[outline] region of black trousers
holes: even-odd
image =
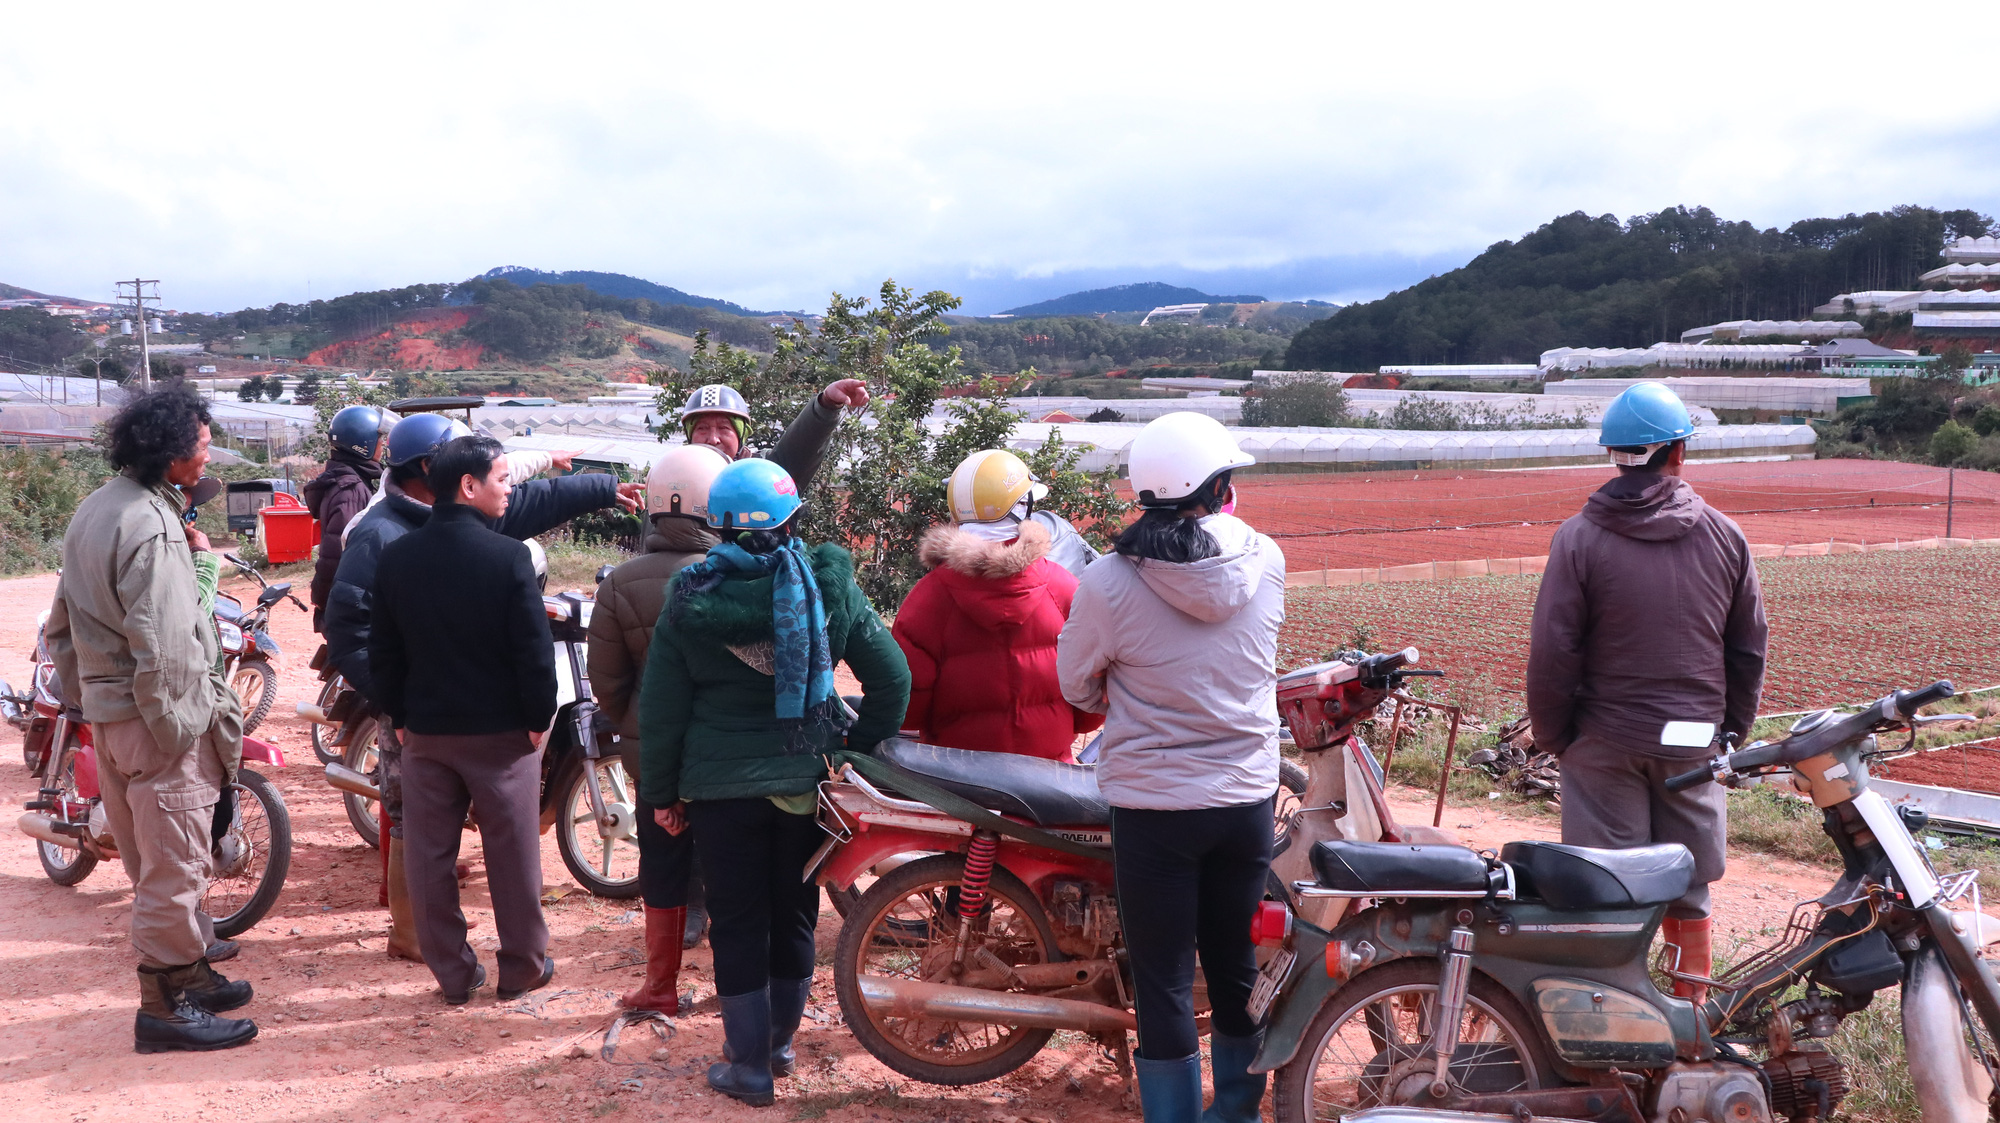
[[[816,884],[801,880],[806,864],[826,838],[814,816],[785,813],[765,798],[688,802],[686,808],[706,889],[717,993],[727,998],[762,990],[771,979],[798,980],[813,976],[819,892]]]
[[[636,835],[640,853],[639,877],[644,904],[651,909],[674,909],[700,903],[700,881],[695,875],[695,850],[694,831],[689,828],[676,837],[659,826],[654,817],[655,807],[641,797],[636,801],[637,826]]]
[[[1197,953],[1206,983],[1214,1032],[1244,1038],[1257,1031],[1245,1008],[1258,973],[1249,928],[1265,890],[1274,832],[1272,798],[1251,804],[1189,810],[1112,809],[1113,855],[1121,921],[1133,971],[1140,1057],[1167,1061],[1195,1054],[1199,1048],[1191,993]]]

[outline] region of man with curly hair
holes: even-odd
[[[80,504],[63,539],[64,566],[45,635],[66,698],[76,702],[92,728],[104,810],[134,891],[130,934],[139,958],[140,1007],[135,1020],[135,1049],[141,1053],[229,1048],[249,1042],[258,1032],[252,1020],[216,1017],[251,1001],[251,984],[227,979],[213,969],[199,906],[211,865],[211,825],[225,785],[232,782],[243,752],[240,703],[216,667],[216,634],[198,599],[196,573],[183,522],[184,490],[198,482],[208,461],[210,412],[194,392],[172,385],[137,396],[116,415],[109,426],[106,454],[116,474]]]

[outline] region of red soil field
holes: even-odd
[[[383,331],[358,338],[336,342],[311,352],[303,362],[312,365],[335,366],[387,366],[403,369],[461,369],[479,366],[485,348],[467,341],[446,342],[436,336],[458,331],[471,323],[472,311],[460,308],[422,310],[410,314]]]
[[[1985,744],[1946,747],[1870,768],[1873,773],[1890,780],[2000,794],[2000,743],[1989,742]],[[1952,708],[1947,704],[1938,708],[1940,712]]]
[[[1915,687],[1945,677],[1970,690],[2000,682],[2000,548],[1974,547],[1762,560],[1758,564],[1771,631],[1768,672],[1760,712],[1774,713],[1871,700],[1897,687]],[[1327,651],[1349,646],[1357,630],[1366,630],[1369,647],[1380,651],[1414,644],[1424,652],[1423,665],[1445,670],[1450,677],[1437,684],[1448,696],[1496,718],[1520,713],[1531,615],[1540,578],[1531,576],[1288,589],[1288,618],[1280,639],[1280,667],[1288,669],[1321,659]]]
[[[1249,475],[1238,479],[1239,515],[1279,541],[1293,570],[1369,567],[1431,561],[1544,555],[1557,524],[1577,512],[1614,471],[1609,466],[1535,471],[1443,471]],[[1881,461],[1822,460],[1687,466],[1687,477],[1708,502],[1737,520],[1754,543],[1888,542],[1944,536],[1947,471],[1923,465]],[[1951,532],[1955,537],[2000,538],[2000,473],[1958,471]]]

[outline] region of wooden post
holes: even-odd
[[[1451,726],[1443,756],[1442,765],[1434,813],[1433,827],[1441,826],[1442,811],[1445,804],[1448,782],[1454,764],[1456,739],[1459,731],[1462,711],[1454,705],[1451,709]]]

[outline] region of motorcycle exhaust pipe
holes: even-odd
[[[75,850],[82,850],[82,845],[77,837],[61,833],[54,829],[54,822],[48,815],[32,812],[22,814],[17,821],[17,826],[23,833],[36,840]]]
[[[868,1009],[884,1016],[1059,1029],[1093,1033],[1136,1032],[1136,1017],[1129,1011],[1083,1001],[864,975],[858,978],[861,999]]]
[[[331,725],[335,724],[328,719],[324,710],[319,706],[312,703],[301,702],[296,705],[296,711],[299,716],[311,723],[319,725]]]
[[[330,785],[341,791],[362,796],[368,799],[379,801],[382,797],[379,789],[366,775],[337,762],[325,764],[325,778]]]

